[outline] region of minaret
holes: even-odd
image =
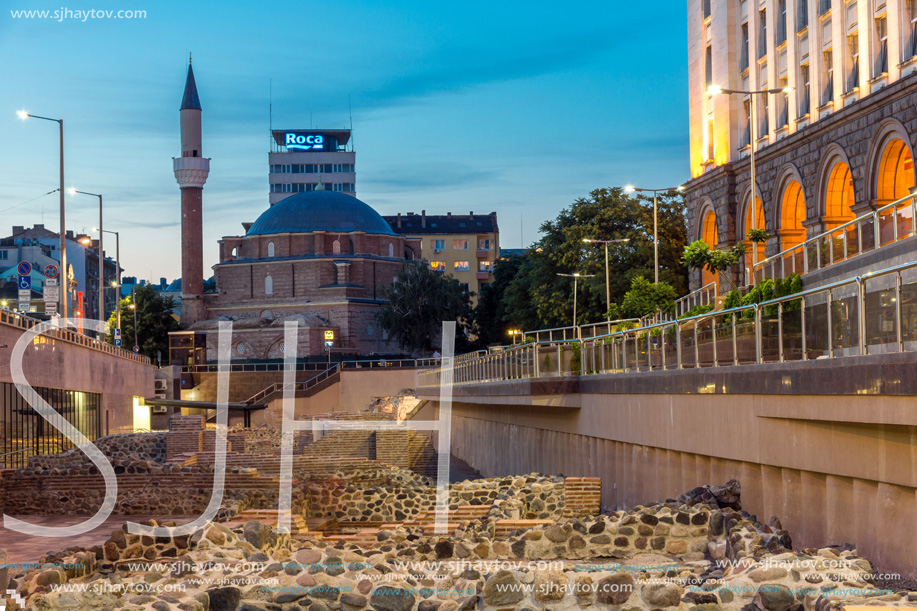
[[[210,159],[202,157],[201,107],[189,55],[189,66],[180,110],[181,158],[173,158],[173,170],[181,192],[182,283],[181,288],[182,309],[181,324],[184,328],[206,317],[203,299],[202,207],[202,190],[209,174]]]

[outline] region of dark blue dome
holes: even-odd
[[[396,235],[383,217],[367,204],[350,195],[324,190],[317,190],[309,192],[295,194],[280,201],[261,214],[246,232],[247,236],[286,233],[308,233],[316,231],[343,232],[361,231],[372,234]]]

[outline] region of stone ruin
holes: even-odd
[[[227,493],[217,521],[190,536],[153,538],[133,535],[120,528],[100,545],[67,549],[41,558],[42,568],[9,572],[10,586],[30,609],[85,611],[103,609],[209,611],[426,611],[613,608],[622,611],[830,611],[854,604],[917,606],[917,592],[879,588],[874,566],[849,547],[793,550],[791,537],[775,517],[763,523],[741,508],[741,484],[733,479],[722,486],[703,486],[656,504],[602,512],[600,478],[532,474],[457,481],[449,485],[445,533],[436,532],[436,485],[417,465],[393,465],[377,457],[386,444],[384,435],[372,441],[335,431],[317,442],[302,434],[295,443],[293,508],[290,531],[279,532],[277,505],[279,458],[276,432],[264,429],[233,429],[229,434]],[[118,469],[119,503],[115,513],[197,516],[210,498],[215,436],[198,417],[177,418],[170,433],[102,439],[99,444]],[[3,498],[8,513],[93,513],[100,502],[97,471],[74,453],[35,460],[24,470],[3,473]],[[406,438],[397,438],[404,455]]]

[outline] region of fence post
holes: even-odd
[[[683,369],[682,356],[681,326],[682,325],[676,322],[675,326],[676,330],[676,357],[677,361],[676,366],[677,369]]]
[[[860,354],[864,355],[868,354],[866,335],[866,322],[865,307],[866,303],[865,299],[866,293],[865,281],[859,275],[856,279],[857,287],[857,299],[858,335]]]
[[[881,245],[880,241],[881,237],[880,238],[879,216],[877,212],[872,213],[873,218],[874,238],[874,249],[878,249]]]
[[[829,357],[834,358],[833,332],[832,309],[832,300],[833,298],[831,289],[828,290],[827,305],[827,328]]]
[[[754,304],[754,320],[756,363],[761,365],[762,361],[762,346],[761,321],[761,312],[759,304]]]
[[[778,362],[784,362],[783,337],[783,301],[778,304],[778,313],[777,311],[778,319]]]
[[[896,334],[897,352],[903,352],[903,340],[901,310],[901,289],[902,283],[900,270],[896,275],[896,280],[895,293],[896,297],[895,301],[896,319]]]

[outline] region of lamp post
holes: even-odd
[[[515,329],[511,329],[507,332],[513,339],[512,344],[516,346],[516,338],[520,336],[523,332],[521,330]]]
[[[109,233],[115,235],[116,241],[116,280],[111,284],[116,291],[115,295],[116,323],[116,327],[120,332],[121,326],[121,313],[120,300],[121,296],[120,292],[121,286],[120,249],[119,243],[120,241],[119,231],[102,230],[101,228],[93,228],[94,231]]]
[[[68,314],[69,273],[67,269],[66,250],[65,207],[64,184],[64,141],[63,120],[50,118],[31,114],[21,109],[16,115],[22,120],[32,118],[51,121],[59,124],[59,155],[60,159],[59,182],[60,204],[60,275],[63,279],[64,286],[60,296],[60,314],[62,319],[66,319]]]
[[[683,191],[685,187],[681,186],[664,189],[652,189],[640,188],[629,185],[625,187],[625,192],[653,192],[653,232],[654,254],[654,282],[658,284],[659,280],[659,267],[658,244],[658,193],[662,192],[667,193],[673,191]]]
[[[794,87],[789,87],[782,89],[769,89],[749,91],[726,89],[713,85],[707,90],[710,96],[723,94],[730,95],[750,95],[750,111],[749,115],[750,129],[750,171],[751,193],[751,230],[757,229],[756,224],[757,193],[755,159],[756,139],[756,95],[783,94],[787,94],[792,91]],[[752,265],[751,272],[754,279],[755,266],[757,262],[757,243],[752,246]]]
[[[610,322],[610,317],[608,317],[608,311],[610,311],[610,290],[609,267],[609,258],[608,245],[612,243],[629,243],[629,239],[600,240],[596,239],[587,239],[582,240],[586,243],[600,243],[604,245],[605,255],[606,306],[606,317]]]
[[[69,191],[71,195],[80,194],[97,197],[99,202],[99,241],[98,245],[99,275],[97,284],[98,296],[98,316],[100,321],[104,319],[105,310],[104,307],[104,262],[103,251],[103,198],[101,194],[88,193],[71,188]],[[103,339],[103,327],[100,325],[97,331],[98,339]]]
[[[137,305],[135,295],[136,284],[133,284],[131,291],[131,303],[129,307],[133,310],[134,330],[135,339],[134,346],[135,350],[134,351],[139,353],[139,345],[137,321]]]
[[[570,274],[557,273],[558,276],[565,277],[572,277],[574,280],[574,291],[573,314],[573,326],[578,329],[576,316],[577,310],[577,282],[579,278],[589,278],[594,277],[594,274],[586,275],[578,273]]]

